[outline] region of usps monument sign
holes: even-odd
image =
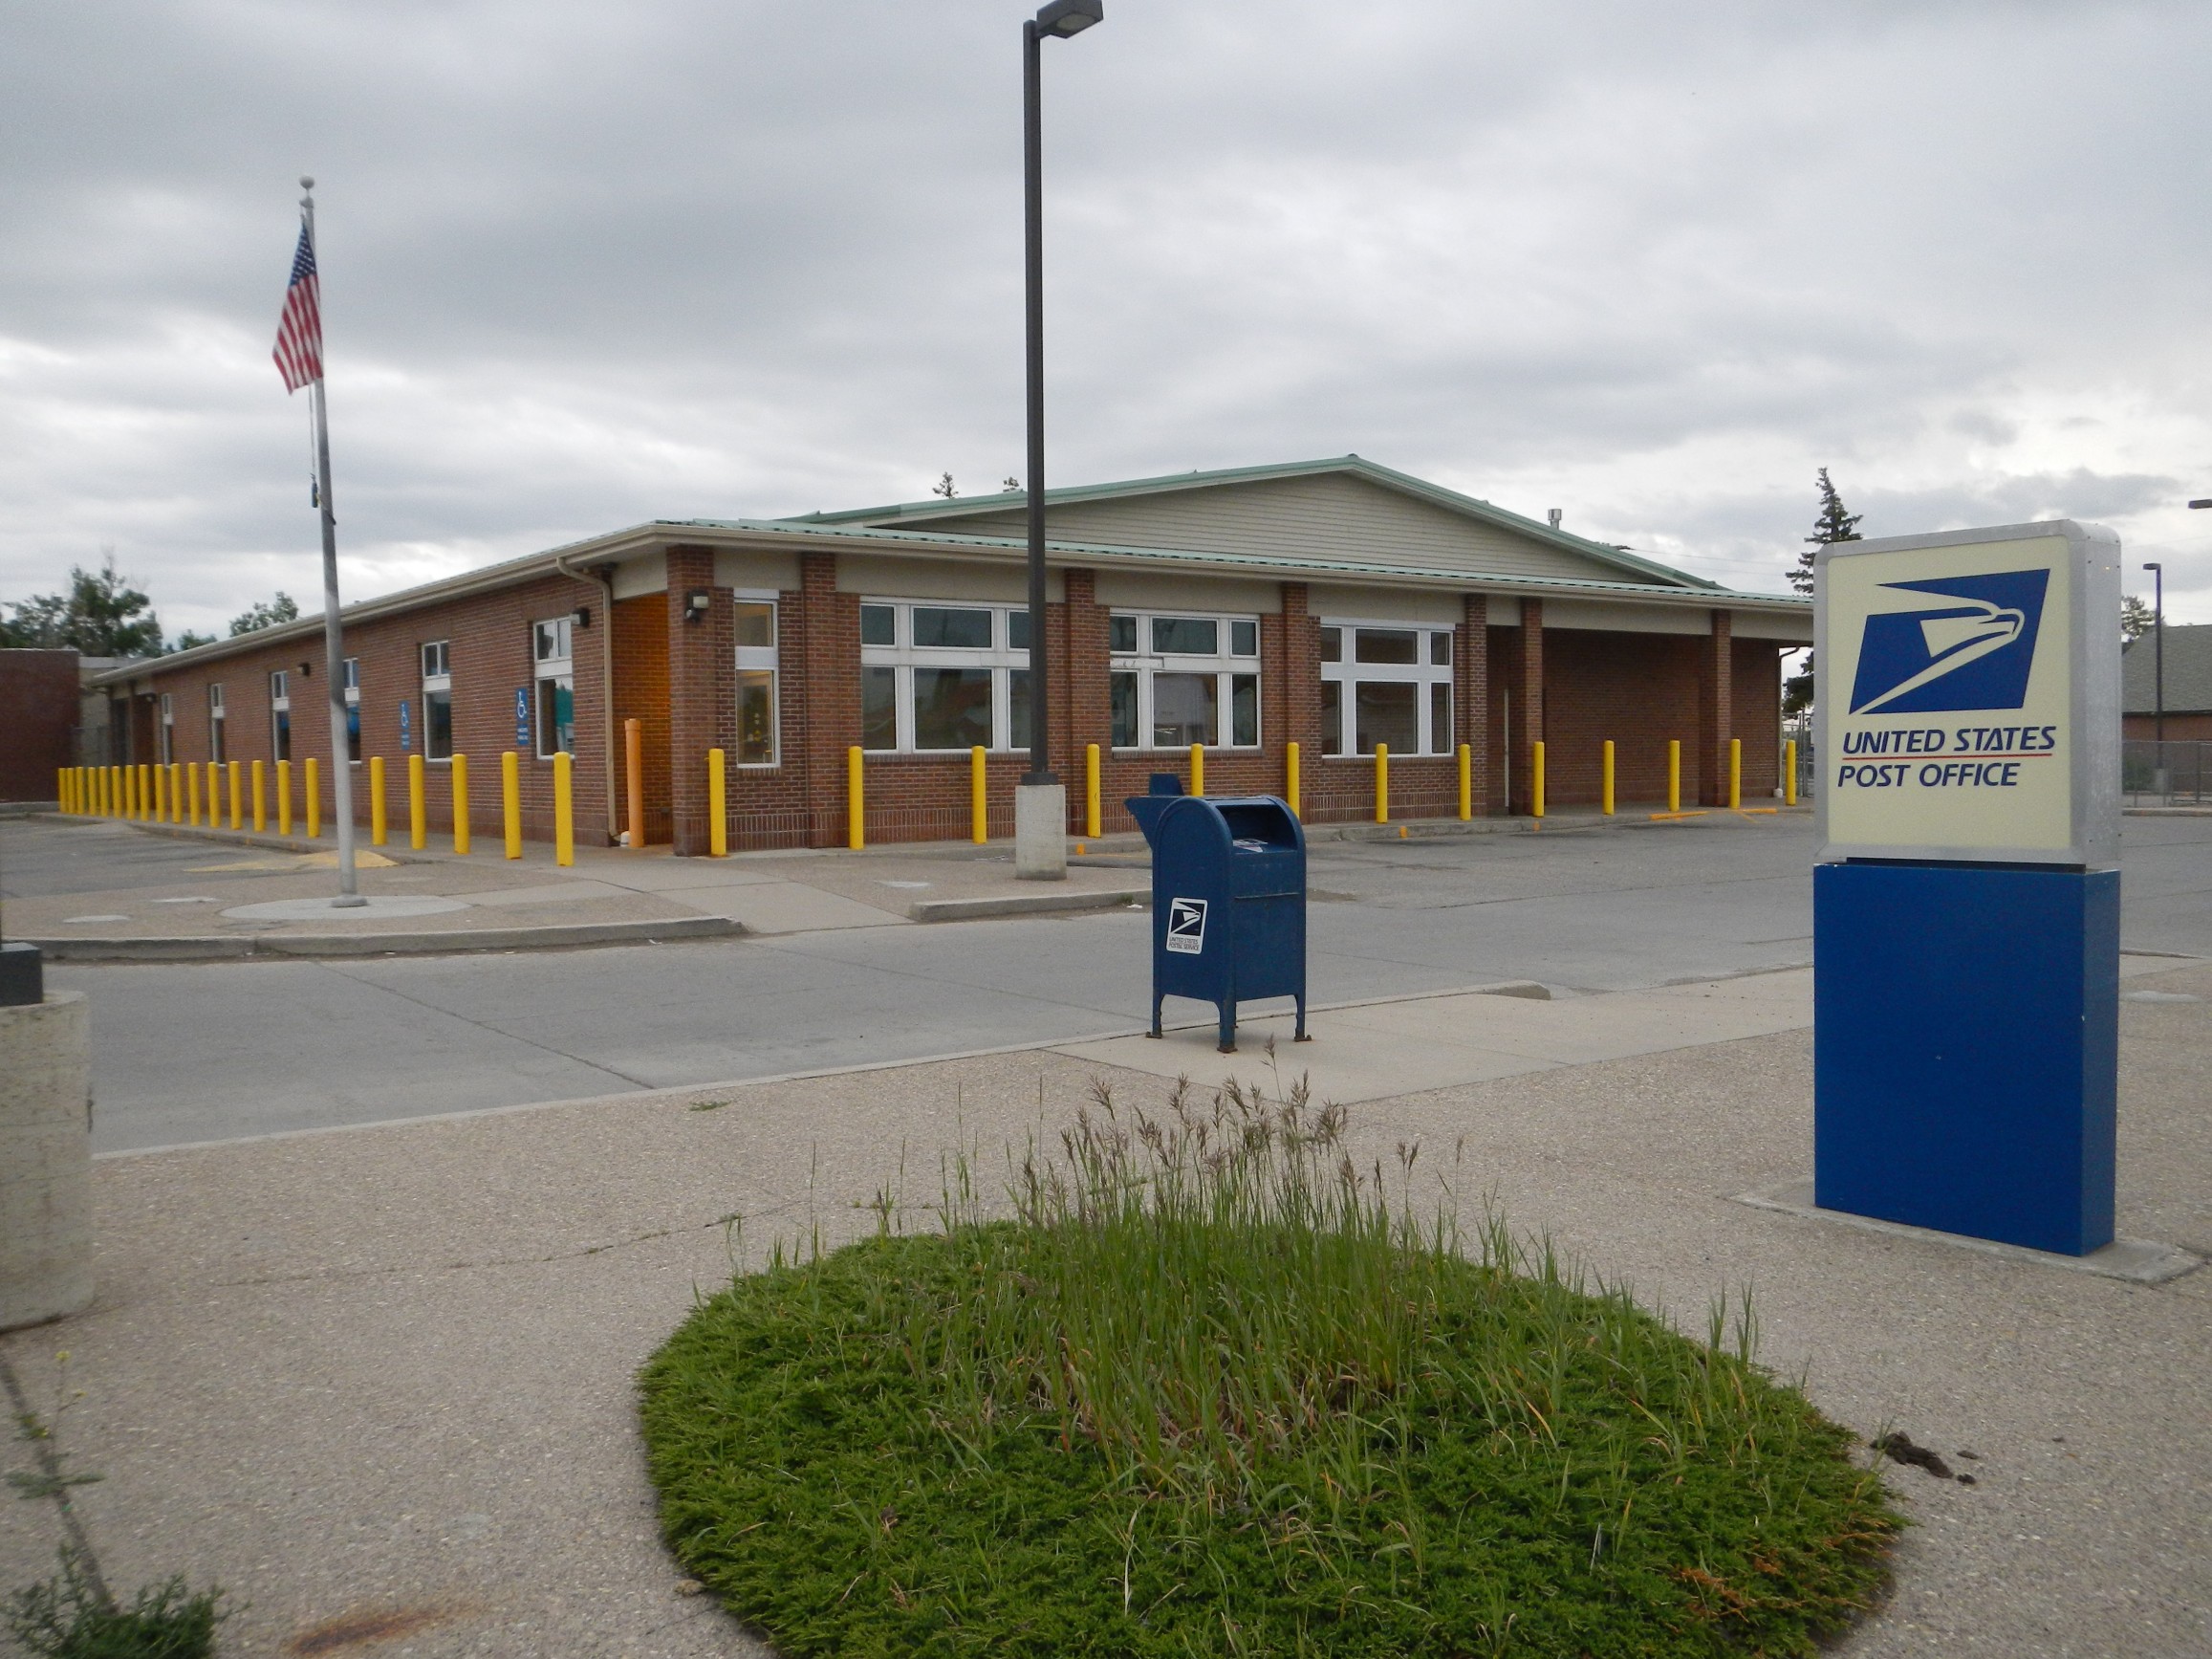
[[[2079,1255],[2111,1241],[2116,1089],[2119,550],[2115,536],[2097,528],[2058,521],[1832,546],[1816,564],[1817,867],[1815,874],[1815,1202],[1820,1206]]]
[[[1835,546],[1822,555],[1816,599],[1817,750],[1823,768],[1816,808],[1822,860],[1880,857],[2108,866],[2116,859],[2118,759],[2118,541],[2106,531],[2064,521]]]

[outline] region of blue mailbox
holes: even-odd
[[[1306,851],[1300,821],[1284,801],[1269,797],[1215,798],[1181,795],[1174,775],[1155,775],[1150,795],[1126,800],[1153,850],[1153,1037],[1161,1036],[1160,1003],[1169,994],[1212,1002],[1220,1017],[1220,1052],[1233,1054],[1238,1001],[1288,995],[1296,1002],[1295,1040],[1306,1041]]]

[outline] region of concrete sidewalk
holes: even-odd
[[[1064,1123],[1097,1079],[1128,1102],[1157,1102],[1171,1059],[1202,1081],[1267,1076],[1266,1056],[1128,1038],[1104,1059],[1083,1046],[577,1102],[106,1159],[97,1166],[99,1299],[85,1316],[0,1339],[36,1406],[81,1388],[61,1433],[76,1467],[105,1475],[75,1495],[112,1581],[128,1586],[181,1571],[249,1604],[226,1630],[224,1652],[688,1656],[763,1652],[705,1598],[687,1595],[659,1541],[634,1419],[633,1372],[692,1305],[779,1233],[849,1238],[872,1225],[865,1202],[889,1184],[924,1226],[944,1147],[980,1146],[987,1180],[999,1145]],[[1889,1476],[1913,1515],[1893,1603],[1843,1645],[1846,1654],[2193,1655],[2212,1645],[2212,1273],[2147,1287],[1745,1208],[1730,1197],[1810,1168],[1810,1070],[1801,975],[1558,1001],[1472,993],[1317,1015],[1314,1044],[1276,1056],[1356,1085],[1366,1054],[1396,1068],[1352,1115],[1363,1155],[1418,1137],[1473,1213],[1486,1201],[1698,1329],[1712,1294],[1753,1286],[1769,1360],[1863,1434],[1897,1426],[1945,1453],[1972,1452],[1973,1488],[1901,1469]],[[2212,1131],[2201,1082],[2212,1063],[2212,967],[2134,959],[2122,1016],[2121,1231],[2212,1250]],[[51,1571],[56,1531],[50,1504],[0,1506],[0,1583],[13,1587]]]

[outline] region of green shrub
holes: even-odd
[[[936,1236],[878,1238],[802,1262],[779,1255],[698,1309],[642,1373],[644,1423],[667,1539],[686,1567],[791,1654],[1353,1654],[1809,1652],[1881,1587],[1896,1520],[1876,1477],[1850,1461],[1851,1435],[1756,1366],[1747,1303],[1728,1349],[1719,1308],[1702,1344],[1490,1223],[1469,1252],[1442,1212],[1417,1222],[1409,1198],[1418,1151],[1400,1148],[1394,1203],[1382,1167],[1355,1169],[1343,1153],[1343,1113],[1225,1090],[1202,1109],[1180,1088],[1163,1118],[1123,1117],[1103,1093],[1064,1140],[1064,1158],[1018,1167],[1012,1221],[987,1220],[959,1164]]]
[[[54,1580],[14,1592],[6,1616],[11,1634],[24,1648],[46,1659],[206,1659],[214,1652],[214,1631],[223,1615],[218,1609],[221,1589],[191,1593],[181,1575],[163,1584],[141,1589],[131,1606],[121,1608],[101,1593],[73,1551],[63,1548],[59,1573]]]

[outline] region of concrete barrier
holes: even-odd
[[[53,993],[38,1004],[0,1008],[0,1331],[38,1323],[82,1310],[93,1299],[89,1131],[89,1010],[82,993]]]

